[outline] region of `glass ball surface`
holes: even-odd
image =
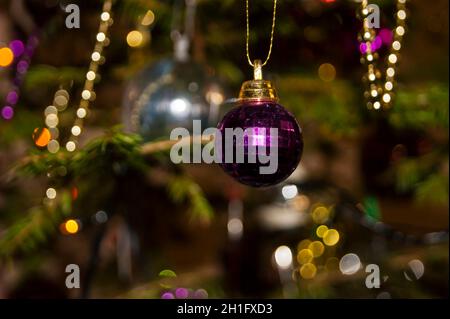
[[[272,101],[246,101],[244,100],[224,116],[222,120],[218,125],[218,130],[221,134],[221,147],[220,152],[221,161],[220,165],[225,172],[238,181],[244,184],[256,187],[271,186],[279,183],[288,177],[295,169],[300,161],[303,150],[303,142],[302,131],[294,116],[281,105]],[[244,139],[243,143],[245,159],[244,163],[237,162],[235,156],[230,164],[226,162],[226,152],[229,151],[225,145],[226,141],[225,137],[227,128],[242,128],[244,131]],[[260,151],[269,156],[275,147],[274,140],[275,136],[271,136],[270,128],[277,128],[277,167],[275,172],[271,174],[261,174],[260,168],[269,164],[263,163],[259,160]],[[248,155],[256,151],[256,162],[253,163],[248,161]],[[236,147],[240,145],[236,138],[233,141],[233,148],[236,154]],[[260,145],[264,145],[265,148],[254,147]]]

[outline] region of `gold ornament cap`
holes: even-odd
[[[271,81],[265,80],[262,79],[262,65],[261,60],[255,60],[253,64],[254,70],[254,79],[244,82],[241,87],[239,95],[239,99],[244,100],[250,100],[254,101],[265,100],[278,101],[278,96],[275,88]]]

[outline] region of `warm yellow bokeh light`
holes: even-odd
[[[300,275],[305,279],[311,279],[315,277],[317,270],[316,266],[314,264],[310,263],[305,263],[300,269]]]
[[[134,31],[129,32],[126,39],[129,46],[132,47],[137,47],[141,45],[143,41],[143,36],[141,32],[136,30],[132,30]]]
[[[78,222],[76,220],[70,219],[66,221],[64,225],[66,232],[70,234],[75,234],[78,232],[79,228]]]
[[[323,253],[325,248],[323,244],[319,241],[315,241],[311,243],[308,248],[312,253],[313,257],[318,258],[316,257],[320,257]]]
[[[46,128],[41,129],[39,128],[35,128],[35,129],[32,136],[34,141],[35,145],[39,147],[45,147],[49,143],[51,139],[51,135],[50,131]]]
[[[150,10],[149,9],[143,18],[141,22],[142,25],[147,26],[151,25],[153,23],[155,19],[155,15],[154,15],[153,11]]]
[[[339,233],[337,230],[333,229],[328,229],[324,234],[323,238],[323,242],[328,246],[333,246],[337,244],[339,240]]]
[[[0,67],[6,67],[10,65],[13,61],[14,60],[14,56],[13,52],[10,48],[4,47],[2,48],[0,48]]]
[[[297,246],[297,250],[300,251],[300,250],[308,248],[308,247],[311,242],[311,240],[307,239],[305,239],[301,241]]]
[[[334,66],[332,64],[328,63],[321,64],[318,70],[318,74],[320,79],[325,82],[330,82],[334,80],[336,76],[336,70]]]
[[[321,225],[319,226],[318,226],[316,230],[316,234],[319,238],[323,238],[323,237],[325,233],[328,229],[329,228],[325,225]]]
[[[315,208],[312,213],[312,218],[315,223],[320,224],[321,224],[327,221],[329,217],[329,209],[323,206],[319,206]]]
[[[297,255],[297,260],[299,264],[305,264],[311,262],[314,256],[313,255],[312,251],[309,249],[302,249]]]

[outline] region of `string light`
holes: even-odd
[[[66,144],[66,149],[70,152],[76,151],[77,146],[77,141],[82,132],[83,128],[84,120],[88,114],[89,105],[95,98],[94,85],[94,81],[97,77],[97,72],[99,64],[105,63],[102,54],[104,47],[108,45],[109,41],[107,37],[109,27],[112,23],[111,13],[112,1],[108,0],[104,2],[102,13],[100,15],[100,22],[98,31],[96,35],[96,43],[92,54],[91,55],[91,62],[88,70],[86,74],[86,78],[81,95],[81,100],[78,108],[76,112],[76,118],[71,130],[71,135],[68,142]]]
[[[375,30],[370,27],[369,18],[371,11],[368,0],[361,0],[361,10],[363,21],[363,29],[360,36],[361,43],[360,50],[362,55],[362,59],[367,65],[367,76],[364,77],[369,81],[369,93],[364,95],[367,100],[367,107],[377,110],[390,108],[394,96],[390,93],[386,93],[386,91],[392,92],[394,89],[394,77],[396,73],[395,67],[398,63],[399,53],[402,47],[402,40],[406,32],[405,25],[407,14],[405,4],[406,0],[397,0],[396,13],[395,12],[396,24],[392,32],[383,29],[384,33],[377,35]],[[381,35],[384,41],[390,41],[390,51],[387,57],[387,64],[383,84],[376,83],[381,73],[376,66],[376,61],[378,58],[378,53],[374,53],[378,47],[375,47],[375,40]]]
[[[55,189],[51,187],[47,189],[46,192],[46,196],[50,199],[55,199],[57,194]]]
[[[110,11],[112,4],[111,0],[104,1],[103,10],[100,16],[101,21],[98,32],[96,36],[96,43],[91,58],[89,69],[86,74],[86,78],[81,95],[81,100],[79,106],[76,111],[76,118],[70,130],[71,135],[65,146],[67,152],[74,152],[77,147],[77,139],[82,132],[83,122],[88,113],[89,102],[95,98],[94,85],[93,81],[97,78],[98,65],[104,61],[101,55],[104,47],[108,44],[107,31],[112,22]],[[59,123],[58,113],[67,107],[69,100],[69,93],[65,90],[58,90],[55,94],[53,104],[46,107],[44,112],[45,118],[45,123],[47,127],[44,131],[35,131],[34,135],[40,134],[37,138],[33,137],[37,146],[42,146],[46,145],[49,152],[54,154],[58,152],[60,148],[60,144],[58,140],[59,135],[59,131],[57,127]],[[75,220],[69,220],[61,225],[61,230],[66,233],[71,234],[77,233],[80,227],[79,223]],[[57,191],[53,186],[46,189],[46,198],[49,200],[55,200],[57,196]]]
[[[110,13],[108,12],[103,12],[101,15],[101,20],[105,22],[109,22],[107,21],[110,20]]]
[[[66,143],[66,147],[67,151],[71,152],[75,151],[76,147],[76,145],[74,141],[69,141]]]
[[[91,71],[88,71],[86,75],[86,79],[90,81],[91,81],[95,80],[96,76],[95,72]]]
[[[77,117],[82,119],[83,118],[87,115],[86,109],[84,108],[79,108],[76,113]]]

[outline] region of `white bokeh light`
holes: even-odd
[[[187,100],[180,98],[176,98],[170,102],[170,111],[176,116],[183,116],[187,114],[188,112],[189,107],[189,103]]]
[[[349,254],[344,255],[341,259],[339,263],[339,268],[341,272],[345,275],[351,275],[357,272],[361,267],[361,263],[360,259],[357,255],[353,253],[349,253]]]
[[[285,269],[289,268],[292,264],[292,252],[290,248],[284,245],[279,247],[275,250],[275,251],[274,255],[276,264],[281,268]]]
[[[285,199],[291,199],[298,195],[298,190],[296,185],[284,185],[282,189],[282,194]]]

